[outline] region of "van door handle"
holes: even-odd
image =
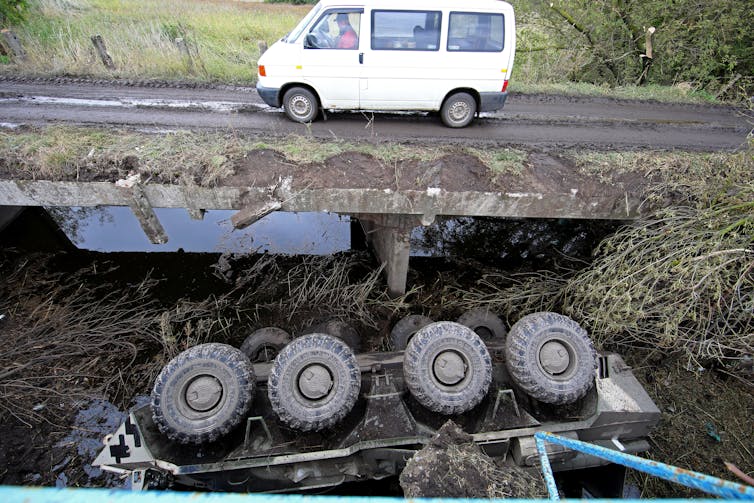
[[[359,53],[359,63],[362,64],[363,64],[364,57],[364,53],[362,52],[363,53]]]

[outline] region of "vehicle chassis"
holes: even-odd
[[[402,370],[403,352],[364,353],[357,356],[362,376],[362,396],[347,417],[334,427],[319,433],[304,433],[288,428],[275,417],[268,400],[266,381],[272,364],[262,363],[253,365],[257,382],[252,415],[232,433],[216,442],[199,446],[179,444],[166,438],[153,423],[151,405],[146,405],[131,411],[116,433],[105,438],[105,448],[92,464],[107,470],[130,475],[132,489],[187,487],[207,490],[255,492],[287,492],[335,486],[345,482],[379,479],[400,474],[408,459],[426,444],[449,418],[467,431],[486,454],[500,461],[537,469],[538,456],[533,435],[538,431],[546,431],[629,453],[643,452],[649,448],[647,437],[659,420],[661,413],[621,357],[613,353],[599,353],[595,384],[584,398],[573,404],[558,406],[543,404],[528,397],[513,384],[502,361],[503,346],[488,345],[493,361],[493,380],[489,392],[481,404],[468,412],[448,418],[427,410],[417,403],[405,389]],[[548,453],[554,472],[599,466],[602,461],[548,444]]]

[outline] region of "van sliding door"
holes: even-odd
[[[423,109],[437,109],[442,93],[434,83],[448,73],[443,67],[440,51],[441,21],[441,11],[400,10],[374,9],[368,13],[370,26],[369,40],[362,40],[363,53],[362,80],[360,95],[360,108],[388,110]]]

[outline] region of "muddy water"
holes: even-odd
[[[201,220],[192,219],[185,209],[157,209],[156,213],[170,239],[166,244],[151,244],[130,209],[125,207],[97,207],[93,208],[49,208],[48,213],[77,248],[101,252],[162,252],[259,253],[326,255],[364,246],[364,235],[352,234],[352,217],[329,213],[298,213],[274,212],[243,230],[233,229],[230,219],[234,211],[207,211]],[[621,224],[615,221],[548,219],[505,219],[460,217],[444,217],[427,227],[416,227],[411,234],[411,256],[419,257],[468,258],[486,264],[510,268],[546,267],[555,259],[569,257],[579,260],[588,260],[595,244]]]
[[[186,210],[159,208],[154,211],[170,239],[164,244],[151,244],[130,209],[126,207],[96,207],[92,208],[49,208],[50,214],[72,242],[80,249],[104,252],[174,252],[182,249],[187,252],[274,253],[324,255],[350,249],[349,227],[350,219],[329,213],[295,213],[275,212],[242,230],[234,230],[230,218],[234,212],[219,210],[206,212],[201,220],[192,219]]]

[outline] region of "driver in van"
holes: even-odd
[[[358,36],[350,23],[348,15],[349,14],[343,13],[338,14],[336,19],[339,29],[339,34],[336,41],[336,48],[341,49],[356,49],[358,45]]]

